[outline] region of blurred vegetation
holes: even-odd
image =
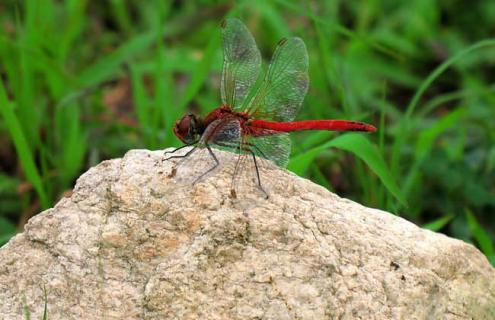
[[[29,217],[50,206],[71,189],[80,174],[102,160],[121,156],[131,148],[157,149],[180,145],[171,132],[172,123],[188,109],[203,114],[219,105],[219,85],[222,56],[218,25],[225,16],[236,16],[243,20],[254,35],[267,62],[278,40],[284,36],[295,35],[305,40],[310,56],[310,88],[299,119],[339,118],[365,121],[379,126],[378,134],[361,135],[315,132],[294,134],[293,160],[289,168],[344,196],[367,205],[391,211],[416,223],[475,244],[495,263],[494,245],[495,205],[495,38],[495,2],[491,0],[470,2],[417,0],[405,1],[382,0],[358,2],[346,1],[172,1],[2,0],[0,9],[0,246],[21,229]]]

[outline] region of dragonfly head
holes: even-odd
[[[187,114],[177,121],[176,120],[175,126],[173,130],[175,135],[183,142],[187,144],[192,144],[198,141],[200,137],[203,132],[201,122],[195,115],[191,114]]]

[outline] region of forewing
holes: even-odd
[[[248,108],[248,114],[255,118],[278,121],[292,121],[297,114],[307,92],[309,83],[308,70],[308,56],[305,44],[300,38],[281,39],[275,51],[266,75],[260,87],[249,103]]]
[[[231,106],[233,110],[240,110],[245,98],[258,76],[261,64],[261,56],[253,37],[244,24],[240,20],[233,18],[224,20],[222,24],[222,33],[224,58],[221,83],[221,95],[223,104]]]

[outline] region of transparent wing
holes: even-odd
[[[221,83],[221,95],[223,104],[231,106],[233,110],[239,110],[242,106],[243,102],[251,87],[256,80],[260,71],[261,61],[261,56],[253,37],[244,24],[238,19],[231,18],[225,20],[222,24],[222,33],[224,58]]]
[[[281,39],[274,53],[266,75],[258,90],[249,103],[248,108],[248,114],[255,118],[278,121],[292,121],[297,114],[307,92],[309,83],[308,70],[308,56],[305,44],[300,38]]]
[[[288,163],[290,155],[291,147],[291,141],[288,133],[272,132],[267,132],[271,130],[267,130],[266,134],[271,133],[271,135],[256,137],[249,136],[244,144],[252,150],[257,156],[273,161],[277,165],[281,167],[286,167]]]

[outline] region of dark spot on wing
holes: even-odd
[[[283,39],[279,40],[278,45],[281,46],[285,44],[288,40],[287,38],[281,38]]]

